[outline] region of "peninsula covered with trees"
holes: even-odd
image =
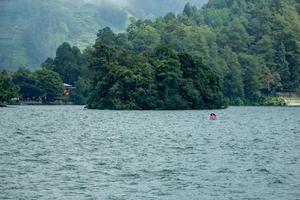
[[[182,14],[177,15],[170,13],[155,20],[137,20],[131,17],[131,23],[125,32],[115,33],[108,27],[99,31],[94,45],[81,51],[76,47],[71,47],[68,43],[64,43],[58,48],[54,59],[49,58],[42,65],[42,69],[35,72],[29,72],[23,69],[11,74],[12,84],[18,85],[22,97],[26,96],[28,91],[23,87],[28,83],[38,84],[37,92],[42,88],[43,94],[49,94],[49,99],[53,98],[53,91],[61,91],[58,87],[46,92],[48,84],[44,87],[40,87],[42,80],[38,80],[40,72],[55,83],[62,82],[76,86],[69,98],[76,104],[87,104],[88,108],[107,109],[203,109],[222,108],[228,105],[282,105],[281,101],[276,99],[276,93],[282,91],[299,92],[300,78],[300,3],[295,0],[210,0],[203,8],[199,9],[189,4],[186,5]],[[29,78],[22,86],[22,75],[27,73]]]

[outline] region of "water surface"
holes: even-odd
[[[276,107],[234,107],[224,110],[213,111],[219,116],[217,121],[208,121],[210,111],[110,111],[88,110],[78,106],[19,106],[0,109],[0,199],[69,199],[140,200],[144,199],[173,200],[253,199],[270,200],[296,200],[300,198],[300,108]]]

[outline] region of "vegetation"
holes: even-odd
[[[9,103],[11,99],[17,96],[19,88],[12,82],[12,78],[10,73],[6,72],[2,72],[1,74],[0,72],[0,103]]]
[[[285,106],[287,104],[285,100],[283,98],[277,97],[268,97],[264,103],[265,106]]]
[[[75,83],[75,89],[71,91],[70,97],[70,101],[77,105],[86,105],[88,101],[89,96],[91,89],[91,83],[89,80],[79,77],[79,78]]]
[[[194,58],[188,54],[184,53],[180,54],[165,46],[159,46],[155,48],[153,52],[146,57],[145,55],[130,54],[129,52],[121,52],[117,53],[116,50],[102,43],[102,41],[98,39],[91,54],[90,70],[94,72],[92,92],[88,104],[88,108],[113,109],[190,109],[213,108],[220,108],[226,105],[222,91],[220,80],[216,72],[203,65],[200,58]]]
[[[282,90],[289,90],[293,91],[299,88],[299,74],[300,68],[299,61],[300,55],[298,51],[300,38],[299,35],[300,23],[299,13],[297,9],[299,6],[299,2],[288,0],[281,0],[273,1],[266,0],[262,1],[226,1],[210,1],[204,8],[199,10],[187,4],[184,13],[175,19],[168,15],[165,18],[159,19],[152,25],[141,21],[134,24],[143,24],[142,27],[128,33],[130,35],[150,27],[154,27],[155,32],[159,32],[162,39],[166,35],[165,43],[170,44],[179,51],[188,51],[202,56],[204,62],[218,71],[223,78],[224,82],[225,94],[230,98],[231,104],[241,99],[247,104],[252,104],[259,103],[264,100],[264,96],[272,95],[274,92]],[[189,34],[195,34],[192,38]],[[185,41],[182,44],[177,41]],[[129,37],[134,39],[139,37]],[[193,31],[184,31],[189,29]]]
[[[42,92],[42,96],[44,101],[47,102],[51,102],[55,100],[55,97],[60,96],[63,92],[63,82],[60,77],[56,72],[44,68],[40,70],[37,70],[35,73],[38,82],[38,86],[39,86]]]
[[[116,33],[107,27],[98,32],[95,44],[82,52],[77,48],[64,43],[58,48],[54,59],[49,59],[43,64],[43,68],[58,73],[62,80],[78,87],[70,98],[77,103],[87,103],[89,108],[112,109],[188,109],[219,108],[226,107],[228,103],[232,105],[283,105],[282,99],[272,98],[279,91],[299,91],[300,81],[300,17],[299,13],[300,3],[294,0],[262,0],[258,1],[240,0],[210,0],[203,8],[198,9],[188,3],[185,7],[183,13],[178,15],[170,13],[153,21],[149,20],[137,20],[131,17],[131,23],[125,32]]]
[[[199,9],[186,3],[183,13],[177,16],[171,13],[159,18],[153,22],[149,20],[133,20],[126,33],[115,34],[108,28],[99,31],[97,41],[94,47],[94,55],[90,67],[97,76],[94,80],[94,91],[97,95],[93,95],[91,99],[97,102],[101,102],[99,106],[90,101],[89,107],[105,107],[106,103],[102,101],[108,96],[113,98],[117,94],[123,96],[118,91],[128,91],[128,88],[119,87],[130,83],[121,83],[120,74],[115,80],[106,78],[107,74],[116,74],[129,69],[126,76],[130,80],[134,80],[137,70],[150,68],[149,73],[155,76],[153,89],[158,92],[158,99],[166,103],[170,100],[181,109],[185,107],[187,101],[181,90],[186,87],[181,79],[203,80],[203,76],[193,79],[192,73],[185,77],[185,65],[179,57],[183,54],[188,54],[196,64],[200,62],[194,60],[202,60],[201,65],[214,73],[206,72],[210,78],[215,77],[219,82],[211,85],[205,85],[206,88],[215,87],[221,89],[232,105],[263,105],[271,102],[266,96],[275,96],[276,92],[285,90],[294,91],[298,89],[300,84],[300,54],[299,50],[300,38],[299,32],[300,28],[299,2],[291,0],[270,0],[254,1],[238,0],[225,1],[211,0],[204,8]],[[166,87],[169,82],[160,83],[159,70],[165,65],[172,65],[172,73],[176,74],[176,82],[181,91],[177,90],[174,95],[165,97],[160,86]],[[155,108],[175,108],[168,105],[156,104]],[[116,91],[116,93],[98,93],[104,89]],[[115,105],[111,102],[124,102],[119,99],[110,99],[110,105]],[[103,82],[114,83],[118,86],[104,84]],[[161,51],[160,47],[168,47],[168,50]],[[136,103],[131,104],[124,107],[135,107]],[[214,95],[218,93],[218,89],[213,91]],[[136,102],[134,97],[129,103]],[[150,87],[152,79],[148,78]],[[189,90],[194,87],[191,83]],[[147,97],[154,97],[147,93]],[[218,105],[214,101],[211,105]],[[118,68],[122,65],[127,68]],[[125,95],[124,99],[131,98]],[[185,108],[194,108],[192,105]],[[197,88],[199,93],[202,88]],[[109,60],[105,62],[107,55]],[[166,53],[171,51],[175,54]],[[116,69],[115,73],[110,71]],[[143,74],[143,78],[148,77]],[[131,90],[131,94],[136,92]],[[166,91],[175,91],[171,89]]]
[[[43,68],[34,72],[28,70],[23,68],[14,73],[13,78],[13,82],[20,87],[20,96],[22,100],[27,100],[42,101],[45,103],[49,103],[54,101],[56,97],[61,96],[63,92],[63,82],[59,75],[56,72]]]
[[[84,63],[85,64],[86,64],[82,54],[80,50],[76,47],[72,47],[67,43],[63,43],[63,44],[59,46],[57,50],[55,59],[48,58],[42,65],[49,69],[59,73],[64,82],[65,83],[73,85],[75,84],[79,77],[83,72]]]

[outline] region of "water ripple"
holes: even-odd
[[[69,199],[138,200],[143,199],[152,200],[199,200],[229,199],[294,200],[300,198],[300,122],[300,108],[252,107],[233,107],[226,110],[210,111],[110,111],[88,110],[78,106],[23,106],[0,110],[0,199]],[[217,112],[219,120],[214,122],[208,121],[209,112]]]

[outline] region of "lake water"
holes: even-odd
[[[225,110],[212,111],[218,115],[218,121],[208,121],[210,111],[110,111],[88,110],[78,106],[18,106],[0,109],[0,199],[75,199],[126,200],[210,200],[219,199],[292,200],[300,200],[300,107],[231,107]]]

